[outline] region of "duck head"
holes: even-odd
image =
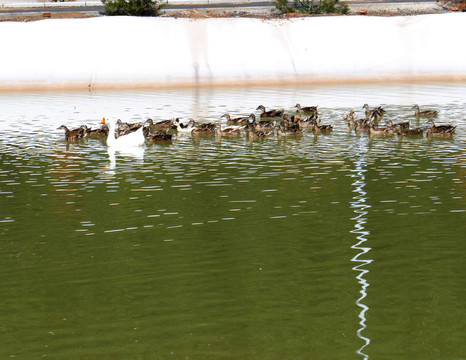
[[[111,127],[114,128],[116,127],[116,121],[111,118],[105,117],[103,117],[103,119],[100,123],[100,124],[108,126],[109,129]]]

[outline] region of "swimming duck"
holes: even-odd
[[[304,130],[305,129],[309,130],[313,130],[314,126],[319,124],[320,120],[317,116],[318,115],[313,115],[305,119],[303,119],[299,118],[297,122],[298,122],[299,128]]]
[[[350,130],[356,127],[357,127],[357,126],[362,120],[366,120],[365,119],[353,120],[355,119],[350,119],[347,123],[348,126]]]
[[[216,124],[214,123],[204,123],[200,124],[195,122],[195,126],[193,130],[192,131],[193,134],[203,134],[207,135],[210,134],[214,134],[216,131]]]
[[[376,108],[372,109],[370,109],[367,103],[365,104],[361,107],[365,109],[365,114],[367,119],[371,119],[371,116],[373,119],[371,120],[374,120],[379,121],[382,117],[385,112],[385,110],[380,106]]]
[[[240,136],[244,128],[236,126],[234,127],[229,127],[222,129],[220,122],[217,122],[216,125],[217,134],[221,136]]]
[[[279,117],[283,116],[284,111],[283,109],[277,110],[276,109],[272,110],[266,111],[266,109],[263,105],[259,105],[256,110],[260,110],[261,112],[261,118],[266,117]]]
[[[333,130],[333,126],[331,125],[320,125],[317,123],[313,125],[312,131],[313,129],[314,133],[328,133],[332,131]]]
[[[56,129],[64,129],[65,131],[65,139],[70,142],[81,140],[88,136],[88,132],[86,131],[87,127],[84,125],[70,131],[65,125],[62,125]]]
[[[128,134],[137,130],[142,127],[143,127],[143,124],[137,123],[128,123],[122,122],[119,118],[116,122],[116,137],[117,137]]]
[[[369,132],[371,124],[373,124],[367,119],[360,119],[355,121],[355,125],[354,128],[356,132]]]
[[[254,131],[267,131],[272,130],[275,128],[275,124],[273,121],[267,120],[262,120],[258,122],[256,122],[255,116],[253,117],[251,116],[248,120],[248,124],[247,122],[246,128],[250,129]],[[253,121],[249,121],[251,119]]]
[[[282,125],[286,127],[295,125],[299,122],[297,122],[300,117],[299,115],[297,116],[292,115],[291,118],[288,114],[284,114],[283,117],[281,124]]]
[[[297,109],[297,111],[299,114],[318,115],[318,106],[311,106],[301,107],[301,106],[298,102],[295,106]]]
[[[135,131],[130,132],[126,134],[123,134],[118,137],[115,136],[116,122],[110,119],[104,117],[101,123],[108,125],[109,133],[107,139],[107,146],[118,147],[126,147],[139,146],[143,145],[145,141],[145,137],[143,131],[143,127],[142,125]]]
[[[256,116],[253,114],[243,117],[231,118],[229,114],[227,113],[221,116],[227,119],[227,124],[232,125],[246,125],[250,116],[252,115]]]
[[[159,130],[153,130],[147,133],[149,134],[146,135],[146,139],[151,142],[155,142],[166,141],[171,140],[173,135],[168,133],[167,131],[162,129],[157,129]]]
[[[372,123],[369,127],[369,134],[372,136],[389,136],[394,134],[395,129],[387,127],[379,127],[373,124]]]
[[[86,126],[85,130],[87,133],[87,135],[89,138],[98,139],[104,138],[108,136],[109,130],[108,126],[106,124],[102,124],[100,128],[93,129]]]
[[[176,125],[174,124],[174,120],[164,120],[154,123],[152,119],[150,118],[148,119],[147,119],[145,123],[151,129],[149,130],[164,129],[176,129]]]
[[[416,104],[411,108],[415,110],[415,114],[413,114],[417,117],[437,117],[438,115],[438,111],[436,110],[426,110],[420,111],[419,106]]]
[[[355,112],[352,108],[351,110],[346,113],[345,112],[344,119],[348,124],[355,121]]]
[[[372,114],[371,114],[369,119],[373,122],[377,124],[379,123],[383,116],[383,114],[386,112],[380,107],[378,108],[373,110]]]
[[[368,103],[364,104],[362,108],[365,109],[365,115],[367,119],[369,119],[372,113],[372,110],[370,109],[368,104],[366,104]]]
[[[252,125],[250,124],[256,123],[256,117],[254,113],[251,113],[248,118],[246,124],[245,128],[248,128]]]
[[[351,110],[346,113],[345,112],[344,119],[347,123],[350,130],[351,129],[355,128],[362,123],[368,121],[367,119],[360,119],[356,120],[355,116],[355,112],[352,108]]]
[[[396,126],[395,130],[399,136],[422,136],[425,130],[424,128],[406,129],[404,129],[400,126]]]
[[[180,122],[178,118],[177,118],[174,123],[175,126],[177,130],[177,132],[182,133],[191,133],[192,131],[195,127],[195,121],[192,119],[189,120],[188,123],[184,124]]]
[[[408,121],[401,123],[395,123],[395,124],[390,120],[389,119],[386,123],[386,125],[387,127],[395,130],[398,128],[399,128],[404,131],[409,129],[409,121]]]
[[[295,125],[289,126],[284,127],[286,126],[280,125],[277,129],[277,135],[280,136],[292,136],[301,135],[302,133],[302,128],[301,130],[298,124]]]
[[[449,125],[442,125],[436,126],[433,120],[429,120],[428,124],[432,125],[427,129],[427,136],[442,137],[451,137],[455,131],[456,127],[457,126]]]
[[[250,139],[261,139],[266,138],[271,134],[273,133],[273,130],[269,130],[271,129],[267,130],[253,130],[248,132],[248,135]]]

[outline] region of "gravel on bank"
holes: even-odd
[[[445,2],[441,3],[436,1],[416,2],[396,2],[392,3],[384,2],[363,3],[350,1],[346,3],[350,6],[349,15],[384,16],[402,16],[445,13],[450,12],[451,5]],[[163,10],[161,17],[188,18],[216,18],[247,17],[268,19],[279,18],[288,18],[312,16],[342,16],[340,15],[304,15],[297,13],[284,15],[279,13],[274,6],[260,6],[256,7],[250,7],[200,8],[189,10],[167,9]],[[60,11],[60,8],[56,8],[53,12],[42,11],[38,10],[33,12],[28,11],[20,12],[9,12],[7,7],[0,9],[0,21],[13,21],[24,22],[42,20],[52,18],[56,19],[65,18],[85,18],[103,16],[98,10],[72,11]]]

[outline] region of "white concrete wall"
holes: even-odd
[[[110,17],[80,19],[46,20],[26,23],[12,22],[0,22],[2,38],[0,61],[0,89],[51,88],[69,88],[154,87],[259,83],[373,81],[426,79],[466,80],[466,50],[461,41],[466,31],[466,13],[445,14],[401,17],[336,16],[303,18],[288,20],[266,20],[244,18],[224,19],[184,19],[162,18]]]

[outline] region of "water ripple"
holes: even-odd
[[[370,344],[371,340],[367,336],[363,335],[363,331],[367,328],[366,317],[369,308],[363,301],[367,295],[367,289],[370,285],[365,276],[370,272],[366,266],[370,264],[373,260],[362,257],[369,253],[372,248],[362,245],[367,242],[371,231],[365,230],[367,219],[368,209],[372,207],[367,204],[367,193],[365,190],[366,183],[364,174],[367,170],[367,164],[365,157],[368,150],[364,144],[361,143],[355,154],[355,168],[352,177],[356,180],[351,184],[354,188],[353,192],[356,193],[351,203],[351,207],[356,215],[351,220],[355,221],[354,228],[351,232],[357,235],[356,239],[357,241],[351,248],[359,251],[350,261],[358,263],[352,269],[359,273],[356,277],[361,287],[360,292],[360,296],[355,302],[357,306],[361,308],[359,315],[360,322],[359,323],[360,327],[357,331],[357,335],[364,343],[356,352],[365,359],[369,359],[369,355],[364,352],[366,347]]]

